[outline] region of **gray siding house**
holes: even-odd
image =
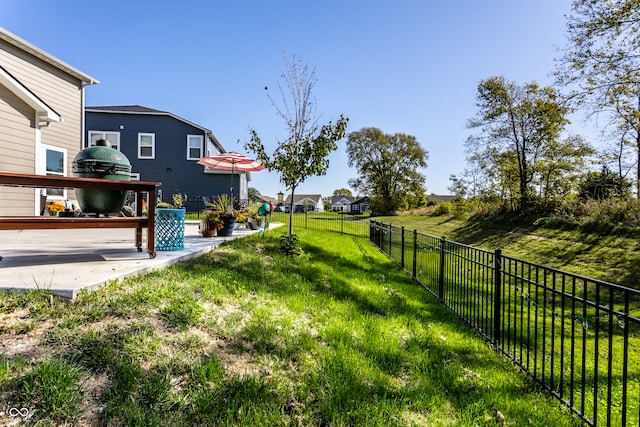
[[[232,175],[230,171],[223,171],[205,167],[196,163],[200,158],[226,152],[212,131],[168,112],[153,109],[137,105],[131,106],[90,106],[85,108],[86,131],[85,138],[85,146],[94,145],[96,141],[103,138],[109,140],[113,147],[124,153],[132,164],[132,179],[162,182],[159,193],[163,201],[172,203],[172,194],[186,194],[188,199],[187,205],[189,210],[197,209],[199,205],[195,201],[204,197],[211,199],[218,194],[229,193],[232,185],[234,198],[243,204],[247,199],[249,174],[237,171]]]
[[[0,170],[5,172],[44,175],[72,176],[72,163],[75,156],[82,148],[83,130],[84,88],[88,85],[98,84],[97,80],[81,72],[28,42],[0,27]],[[45,202],[56,199],[75,199],[73,190],[20,188],[0,186],[0,216],[24,216],[41,215]]]
[[[353,197],[339,196],[331,196],[331,207],[332,211],[337,212],[344,212],[348,213],[351,212],[351,205],[355,199]]]

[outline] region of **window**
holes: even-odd
[[[67,153],[65,149],[55,147],[46,145],[42,145],[45,151],[45,174],[51,176],[65,176],[66,168],[66,161]],[[46,188],[46,196],[64,196],[64,189],[52,188]]]
[[[111,147],[117,150],[121,149],[119,144],[120,138],[120,132],[98,131],[88,131],[89,139],[87,146],[94,146],[99,139],[106,139],[111,143]]]
[[[203,135],[187,135],[187,160],[198,160],[204,156],[202,156],[203,146]]]
[[[151,133],[138,133],[138,159],[155,159],[155,134]]]

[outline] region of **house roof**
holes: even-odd
[[[37,114],[38,119],[47,122],[59,122],[63,121],[62,117],[52,108],[41,99],[27,87],[7,71],[4,67],[0,66],[0,84],[6,87],[15,95],[32,108]]]
[[[87,85],[98,84],[98,80],[80,71],[68,64],[60,60],[21,38],[10,32],[4,28],[0,26],[0,39],[25,52],[61,70],[83,82]]]
[[[270,196],[260,195],[256,195],[249,198],[250,200],[259,201],[276,204],[277,201],[276,198]]]
[[[295,204],[307,199],[314,201],[316,203],[321,203],[322,196],[318,194],[309,195],[301,194],[296,194],[293,199],[294,203]],[[291,195],[288,195],[285,201],[286,204],[290,204],[291,199]]]
[[[438,195],[432,194],[427,196],[427,200],[430,201],[434,201],[449,202],[454,201],[458,199],[458,196],[452,195]]]
[[[212,131],[199,125],[182,118],[170,112],[158,110],[138,105],[121,105],[119,106],[89,106],[85,107],[85,112],[96,112],[107,113],[128,114],[153,115],[166,115],[200,129],[209,136],[209,137],[219,150],[221,154],[227,152],[215,135],[214,135]]]
[[[353,197],[341,196],[332,196],[331,199],[331,204],[343,203],[341,202],[346,201],[350,204],[353,203],[354,198]]]
[[[96,106],[86,107],[87,110],[92,110],[109,112],[126,113],[161,114],[165,115],[170,113],[166,111],[162,111],[138,105],[124,105],[122,106]]]
[[[370,202],[370,198],[366,196],[352,202],[352,205],[355,204],[369,203]]]

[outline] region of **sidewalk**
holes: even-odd
[[[156,259],[151,259],[146,251],[138,252],[135,246],[135,229],[125,229],[17,230],[0,231],[0,254],[3,258],[0,262],[0,291],[20,291],[38,289],[46,289],[56,296],[68,299],[75,298],[80,290],[100,287],[112,281],[160,269],[180,261],[199,256],[213,249],[225,241],[247,236],[259,232],[246,229],[234,230],[233,235],[228,237],[203,238],[198,231],[198,221],[187,221],[185,225],[185,246],[183,251],[157,251]],[[143,231],[143,248],[146,248],[146,231]],[[271,224],[272,228],[281,224]]]

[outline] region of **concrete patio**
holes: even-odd
[[[250,235],[259,232],[246,229],[234,230],[233,235],[228,237],[203,238],[198,231],[198,221],[187,221],[185,227],[185,241],[184,250],[174,251],[157,251],[157,258],[151,259],[146,252],[137,252],[135,245],[135,230],[129,229],[14,230],[0,232],[0,291],[21,291],[37,289],[44,289],[59,297],[67,299],[75,298],[79,291],[100,287],[112,281],[161,269],[180,261],[199,256],[213,249],[225,241]],[[143,231],[143,248],[146,244],[146,231]],[[282,224],[271,224],[271,228],[276,227]]]

